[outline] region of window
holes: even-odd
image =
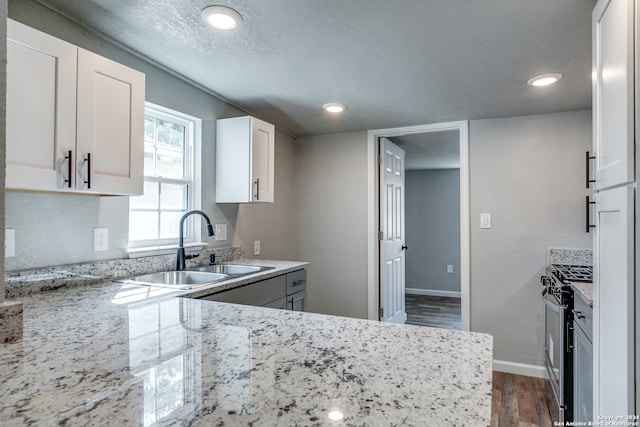
[[[196,156],[199,156],[201,121],[202,120],[146,102],[145,116],[144,149],[144,195],[130,198],[129,229],[129,246],[134,248],[177,244],[179,234],[179,220],[186,211],[199,207],[199,193],[196,180]],[[185,242],[193,242],[199,234],[199,223],[188,219],[185,228]]]

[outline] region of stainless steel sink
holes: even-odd
[[[133,284],[152,286],[164,287],[176,289],[189,289],[207,285],[224,280],[230,276],[217,272],[195,271],[168,271],[148,274],[127,279],[118,280],[118,282]]]
[[[201,267],[196,270],[202,272],[207,272],[225,274],[229,276],[237,276],[250,274],[275,268],[273,267],[265,267],[248,265],[236,264],[221,264],[219,265],[213,265]]]

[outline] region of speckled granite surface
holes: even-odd
[[[107,283],[94,286],[77,286],[24,297],[24,337],[19,343],[0,345],[0,425],[66,425],[323,426],[490,426],[491,398],[492,339],[490,335],[402,325],[181,298],[167,289]],[[344,414],[341,421],[330,421],[329,414]]]
[[[571,285],[575,292],[575,294],[582,298],[589,306],[593,307],[593,283],[576,282],[572,282]]]
[[[574,265],[589,266],[593,265],[593,257],[591,249],[560,248],[548,248],[548,264],[555,264]]]
[[[165,255],[97,262],[9,272],[5,272],[5,298],[10,299],[16,299],[27,295],[54,290],[63,287],[90,285],[120,278],[124,278],[153,272],[170,270],[175,268],[176,260],[176,254]],[[187,267],[194,267],[198,265],[207,264],[211,253],[216,253],[217,262],[225,262],[237,260],[241,257],[240,247],[226,247],[224,248],[209,248],[196,251],[201,255],[197,258],[187,261]]]
[[[22,339],[23,333],[23,306],[22,302],[10,301],[6,301],[0,305],[0,343],[11,343]]]

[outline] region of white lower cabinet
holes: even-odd
[[[635,405],[634,375],[634,257],[634,186],[628,185],[598,192],[594,194],[596,221],[594,248],[594,274],[593,278],[594,294],[594,335],[593,339],[594,349],[594,416],[616,416],[633,414]]]
[[[298,311],[307,311],[306,284],[306,270],[303,269],[246,285],[236,288],[202,297],[201,299],[213,301],[224,302],[247,305],[260,306]]]
[[[144,107],[145,79],[144,74],[10,19],[7,22],[7,144],[6,185],[8,189],[124,195],[139,195],[143,193]]]

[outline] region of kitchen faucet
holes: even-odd
[[[181,271],[185,270],[185,260],[195,258],[200,254],[195,254],[185,255],[184,242],[184,222],[188,216],[195,214],[201,215],[206,222],[208,236],[213,236],[214,234],[213,228],[209,218],[203,211],[197,210],[192,210],[184,214],[180,220],[179,227],[179,244],[177,252],[177,265],[176,270]]]

